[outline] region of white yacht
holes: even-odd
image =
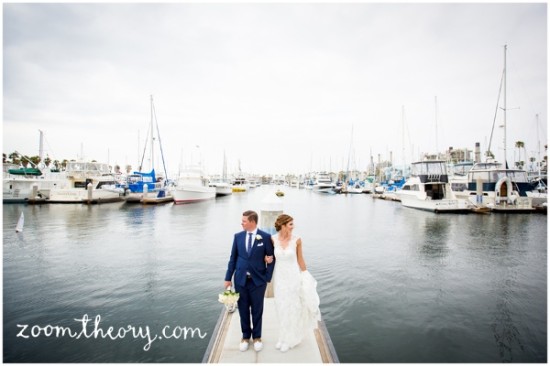
[[[48,198],[45,194],[47,191],[66,179],[64,173],[53,172],[47,167],[39,165],[39,168],[23,168],[13,164],[8,163],[4,163],[3,168],[3,203],[38,203],[43,202]]]
[[[177,180],[176,185],[172,190],[172,194],[175,204],[180,204],[197,202],[216,198],[216,188],[209,186],[209,181],[199,166],[192,166],[181,172]]]
[[[526,211],[533,211],[532,200],[526,193],[533,189],[528,180],[526,171],[519,169],[508,169],[503,167],[502,163],[494,162],[486,162],[482,163],[476,163],[468,173],[467,185],[467,189],[462,192],[456,192],[457,196],[463,198],[467,198],[471,203],[489,208],[493,211],[519,212]]]
[[[319,172],[315,177],[315,179],[312,188],[313,191],[319,193],[335,193],[334,189],[335,185],[332,181],[329,174],[325,172]]]
[[[44,193],[50,203],[99,203],[114,202],[123,200],[124,189],[117,185],[114,174],[110,170],[108,164],[95,162],[72,161],[67,164],[65,171],[65,179],[52,187],[48,189],[40,189],[40,192]]]
[[[401,189],[396,191],[397,197],[400,199],[403,206],[418,209],[425,210],[437,213],[450,212],[469,212],[471,206],[467,200],[457,198],[451,188],[448,177],[445,160],[427,160],[418,162],[412,163],[411,175]]]

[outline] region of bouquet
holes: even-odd
[[[228,289],[223,292],[224,293],[219,294],[218,299],[219,302],[224,304],[228,312],[230,312],[230,313],[235,311],[237,307],[237,302],[239,299],[239,293],[235,292],[229,288]]]

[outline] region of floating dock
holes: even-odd
[[[244,352],[239,351],[239,343],[242,337],[240,326],[240,318],[238,312],[229,313],[223,308],[202,361],[202,363],[339,363],[337,355],[323,320],[319,321],[318,328],[307,334],[300,344],[284,353],[275,348],[278,335],[278,322],[274,299],[269,285],[264,302],[264,307],[262,331],[263,350],[256,352],[251,343],[248,350]]]

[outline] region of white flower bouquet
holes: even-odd
[[[239,293],[236,292],[228,288],[227,290],[226,290],[218,296],[218,301],[223,304],[224,304],[228,312],[234,312],[237,308],[237,302],[239,299]]]

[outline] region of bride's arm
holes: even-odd
[[[271,256],[266,255],[264,258],[264,260],[266,264],[270,264],[272,263],[274,258],[272,254]],[[274,248],[274,240],[272,236],[271,239],[273,246]]]
[[[296,248],[297,257],[297,261],[301,271],[306,271],[307,269],[304,258],[303,259],[302,248],[302,242],[300,237],[297,241]]]

